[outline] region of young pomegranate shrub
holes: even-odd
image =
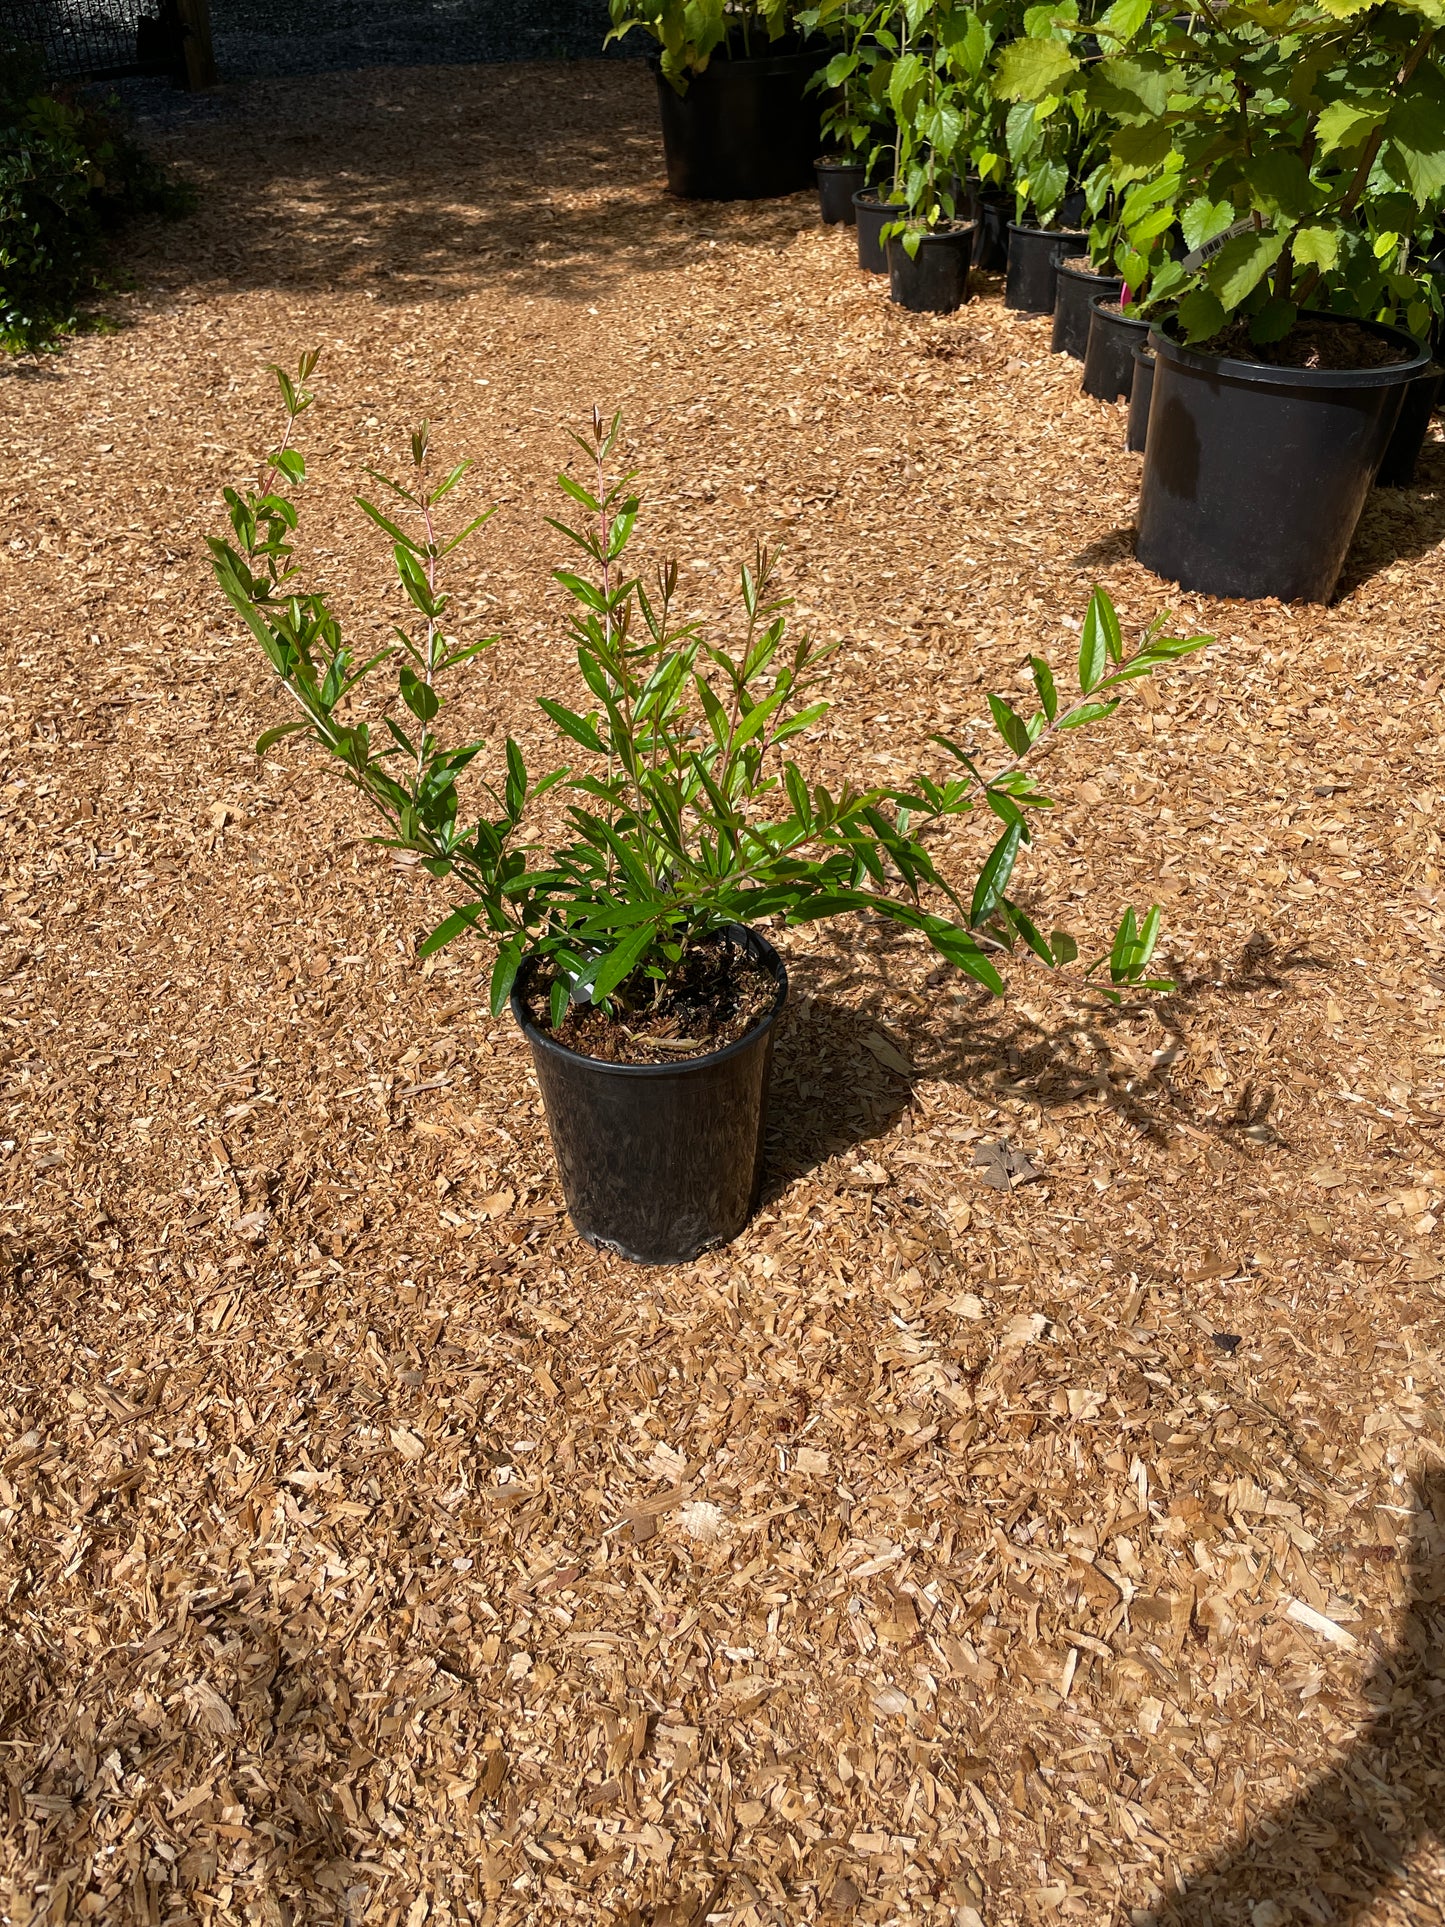
[[[481,742],[445,743],[440,727],[448,679],[496,638],[461,643],[450,631],[441,568],[493,511],[445,535],[438,518],[466,463],[433,480],[426,425],[411,437],[412,472],[402,481],[372,473],[386,506],[358,497],[360,509],[391,541],[397,575],[415,615],[392,644],[357,662],[323,591],[303,587],[293,545],[304,459],[291,443],[317,357],[306,355],[294,380],[278,370],[286,430],[263,487],[225,491],[234,539],[210,539],[218,582],[270,661],[296,712],[260,737],[258,754],[291,734],[314,741],[382,819],[381,845],[414,852],[458,893],[456,905],[420,946],[426,955],[473,929],[492,938],[491,1011],[500,1013],[525,962],[550,988],[548,1016],[555,1031],[575,1004],[621,1022],[678,984],[701,946],[738,926],[780,917],[787,924],[867,910],[916,931],[949,963],[1001,995],[1000,960],[1021,943],[1049,968],[1076,962],[1079,945],[1063,930],[1045,936],[1008,890],[1037,813],[1052,807],[1032,766],[1063,733],[1103,722],[1117,707],[1125,686],[1206,645],[1209,637],[1168,635],[1159,619],[1128,654],[1109,598],[1096,588],[1082,625],[1078,700],[1063,702],[1047,664],[1030,659],[1038,707],[1025,716],[999,695],[987,700],[1004,753],[990,770],[976,751],[938,734],[939,768],[904,785],[828,788],[788,752],[827,711],[818,674],[837,646],[790,634],[774,556],[764,547],[741,573],[741,635],[730,645],[678,616],[676,562],[645,583],[628,561],[640,506],[632,473],[613,472],[620,422],[596,414],[578,443],[586,478],[557,477],[571,514],[551,524],[576,552],[577,567],[554,572],[572,602],[571,630],[591,708],[539,699],[570,759],[534,778],[509,738],[493,779],[477,776]],[[1147,974],[1160,929],[1157,906],[1141,918],[1126,909],[1109,950],[1086,968],[1112,1000],[1123,987],[1169,988]],[[992,846],[967,885],[942,874],[930,844],[941,825],[981,811],[994,822]],[[558,785],[566,794],[564,839],[546,849],[537,842],[534,805]],[[362,716],[359,699],[382,687],[389,698]],[[464,811],[463,780],[476,786]]]

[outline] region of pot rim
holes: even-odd
[[[1116,314],[1102,314],[1101,318],[1109,325],[1114,325],[1141,330],[1146,340],[1152,337],[1153,324],[1144,318],[1128,316],[1121,312]],[[1089,303],[1091,311],[1098,313],[1112,303],[1117,304],[1114,297],[1106,294],[1097,297]]]
[[[810,62],[818,71],[828,63],[821,47],[817,49],[796,48],[738,58],[731,57],[716,49],[717,58],[710,56],[707,66],[700,70],[687,69],[686,76],[689,87],[715,70],[721,72],[745,70],[749,72],[787,71],[803,62]],[[648,64],[656,77],[671,86],[662,74],[660,53],[653,52],[647,56]]]
[[[975,221],[949,223],[924,230],[919,235],[920,245],[937,242],[959,242],[973,238],[979,224]],[[887,244],[890,250],[896,242],[901,242],[902,236],[891,236]]]
[[[865,186],[855,191],[852,197],[855,206],[866,205],[870,207],[903,209],[905,203],[880,199],[876,189]]]
[[[1041,227],[1032,224],[1011,221],[1007,223],[1009,232],[1035,236],[1047,236],[1061,239],[1087,241],[1087,230],[1058,227]]]
[[[866,173],[867,162],[863,160],[854,160],[835,156],[824,155],[814,158],[814,168],[840,172],[853,172]]]
[[[1115,284],[1121,288],[1124,284],[1123,277],[1112,273],[1101,273],[1090,266],[1086,272],[1071,264],[1087,258],[1078,254],[1067,254],[1057,249],[1051,259],[1060,274],[1067,274],[1080,278]]]
[[[1186,347],[1164,332],[1169,320],[1149,324],[1148,343],[1157,356],[1175,365],[1231,381],[1270,387],[1332,390],[1393,387],[1407,383],[1426,370],[1431,360],[1431,351],[1402,330],[1386,324],[1323,311],[1302,309],[1301,319],[1325,320],[1352,326],[1414,352],[1408,360],[1383,367],[1333,370],[1299,369],[1246,361]]]
[[[652,1064],[617,1063],[584,1054],[564,1045],[534,1024],[520,995],[521,970],[508,998],[514,1020],[532,1048],[544,1050],[572,1063],[588,1066],[600,1074],[645,1078],[686,1075],[720,1063],[758,1041],[775,1024],[785,1004],[788,991],[788,975],[783,959],[765,936],[747,925],[724,925],[723,932],[735,938],[739,933],[757,945],[776,980],[776,994],[772,1007],[742,1037],[716,1051],[670,1063]],[[535,953],[522,960],[524,970]]]

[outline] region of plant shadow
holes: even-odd
[[[833,931],[802,963],[789,963],[795,989],[803,988],[775,1068],[769,1169],[774,1188],[851,1147],[886,1134],[908,1107],[911,1083],[875,1056],[878,1045],[910,1062],[918,1077],[951,1085],[976,1101],[981,1116],[1019,1099],[1046,1114],[1071,1111],[1085,1103],[1111,1110],[1145,1140],[1165,1144],[1181,1126],[1239,1152],[1284,1141],[1271,1120],[1277,1092],[1268,1084],[1246,1080],[1230,1105],[1202,1103],[1195,1079],[1180,1080],[1173,1068],[1188,1052],[1192,1017],[1208,1000],[1257,998],[1263,992],[1283,989],[1305,972],[1330,971],[1332,964],[1303,945],[1279,945],[1259,931],[1235,953],[1188,972],[1161,961],[1176,988],[1151,1004],[1166,1033],[1164,1048],[1142,1055],[1128,1033],[1132,1014],[1103,1000],[1051,1023],[1031,1018],[923,954],[911,934],[888,924]],[[812,986],[826,984],[829,994],[808,994]]]
[[[686,266],[721,247],[781,249],[818,216],[812,196],[735,204],[674,201],[666,193],[655,82],[643,61],[588,61],[365,70],[331,76],[323,90],[304,77],[236,87],[215,117],[190,124],[166,143],[200,187],[200,206],[180,228],[149,229],[138,271],[150,290],[359,290],[387,305],[486,298],[491,289],[593,306],[612,285]],[[235,153],[242,133],[248,158],[245,193],[234,191]]]
[[[1418,460],[1411,486],[1373,489],[1368,497],[1350,549],[1334,600],[1339,601],[1361,588],[1392,565],[1427,554],[1445,541],[1445,442],[1428,435]]]
[[[1251,1923],[1311,1922],[1346,1927],[1372,1916],[1375,1903],[1389,1896],[1427,1899],[1423,1878],[1410,1872],[1409,1857],[1429,1836],[1445,1845],[1445,1471],[1418,1472],[1412,1486],[1413,1514],[1404,1544],[1369,1549],[1387,1561],[1404,1558],[1408,1575],[1408,1602],[1399,1639],[1378,1657],[1361,1691],[1374,1716],[1333,1771],[1306,1787],[1287,1805],[1260,1815],[1254,1834],[1188,1878],[1187,1889],[1150,1915],[1133,1915],[1164,1927],[1251,1927]]]

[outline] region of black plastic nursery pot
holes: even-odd
[[[1128,452],[1143,453],[1147,445],[1148,423],[1153,391],[1154,363],[1153,355],[1146,342],[1136,344],[1133,351],[1134,367],[1126,430],[1126,448]]]
[[[1191,591],[1224,597],[1328,602],[1335,589],[1358,519],[1398,418],[1405,388],[1428,367],[1429,352],[1401,331],[1376,322],[1351,321],[1340,324],[1382,338],[1405,353],[1397,364],[1353,370],[1296,369],[1238,360],[1185,347],[1158,327],[1148,337],[1155,356],[1154,386],[1138,513],[1137,557],[1145,567]],[[1307,312],[1301,319],[1341,323],[1340,316]]]
[[[957,309],[967,299],[969,270],[974,244],[974,225],[961,223],[920,235],[916,254],[910,256],[901,235],[890,238],[887,244],[891,300],[913,312],[949,313]]]
[[[1063,353],[1082,361],[1087,350],[1092,302],[1100,297],[1117,302],[1124,285],[1120,277],[1095,273],[1083,256],[1064,254],[1056,250],[1054,257],[1056,273],[1056,292],[1051,346],[1054,353]]]
[[[978,214],[974,250],[974,265],[983,271],[1004,273],[1008,267],[1009,211],[1015,199],[1011,193],[994,190],[976,190]]]
[[[1376,476],[1376,486],[1407,487],[1414,482],[1416,468],[1432,415],[1437,405],[1445,371],[1433,363],[1408,383],[1398,418]]]
[[[1088,240],[1082,232],[1036,228],[1009,221],[1008,226],[1008,254],[1005,290],[1005,307],[1019,311],[1048,314],[1053,312],[1056,294],[1055,254],[1076,255],[1085,252]]]
[[[790,194],[811,184],[820,135],[820,99],[804,90],[823,60],[817,52],[790,51],[739,59],[716,53],[702,73],[690,76],[685,92],[679,95],[652,60],[658,90],[669,190],[680,197],[715,200],[756,199]]]
[[[772,974],[778,987],[772,1009],[744,1038],[716,1052],[670,1065],[617,1064],[582,1055],[560,1044],[530,1021],[519,985],[512,993],[511,1009],[531,1048],[569,1216],[583,1239],[642,1264],[683,1263],[739,1234],[760,1201],[767,1099],[775,1028],[787,995],[787,972],[775,949],[757,932],[734,926],[726,934]]]
[[[857,230],[858,266],[867,272],[881,274],[889,272],[887,249],[880,235],[886,225],[901,218],[904,210],[901,204],[890,202],[871,187],[854,193],[853,200]]]
[[[1083,368],[1082,387],[1084,394],[1108,402],[1130,399],[1134,374],[1134,348],[1148,339],[1150,325],[1147,321],[1127,316],[1118,310],[1116,295],[1098,296],[1091,304],[1091,317]]]
[[[856,218],[854,195],[865,186],[867,169],[863,162],[823,157],[815,160],[814,169],[818,190],[821,220],[827,225],[854,225]]]

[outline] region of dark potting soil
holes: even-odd
[[[1352,371],[1395,365],[1411,358],[1404,349],[1347,321],[1311,320],[1298,323],[1281,341],[1261,344],[1251,341],[1247,322],[1238,322],[1202,346],[1199,351],[1261,365],[1305,370]]]
[[[638,975],[614,995],[614,1002],[635,1000],[637,1008],[620,1010],[612,1018],[592,1006],[571,1007],[557,1032],[551,1029],[548,1007],[553,972],[534,970],[523,992],[528,1014],[539,1029],[580,1054],[615,1063],[658,1064],[683,1061],[721,1049],[741,1039],[767,1014],[778,992],[774,976],[737,947],[720,937],[707,940],[686,952],[678,976],[666,986],[656,1004],[652,1003],[653,982]]]

